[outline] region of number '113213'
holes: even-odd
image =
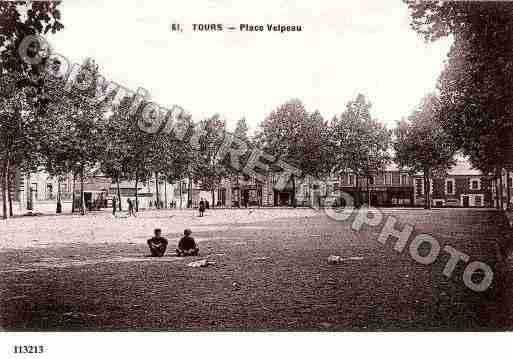
[[[40,354],[44,352],[44,347],[41,345],[15,345],[13,349],[15,355],[16,354]]]

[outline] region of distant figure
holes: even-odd
[[[115,195],[112,199],[112,212],[113,216],[115,216],[117,207],[117,199]]]
[[[208,200],[205,200],[205,204],[207,211],[210,207],[210,204]]]
[[[193,237],[191,237],[192,232],[189,228],[184,230],[184,235],[180,240],[178,244],[178,248],[176,250],[177,255],[180,256],[195,256],[199,255],[199,248],[196,243]]]
[[[200,217],[203,217],[204,216],[205,208],[205,203],[202,198],[199,203],[199,209]]]
[[[149,203],[149,208],[151,209],[153,206],[153,201],[150,200]]]
[[[168,244],[168,240],[165,238],[161,236],[161,229],[155,229],[154,232],[154,237],[153,237],[147,241],[150,251],[152,257],[162,257],[164,254],[166,250]]]
[[[128,216],[132,216],[136,217],[136,216],[134,212],[134,208],[132,200],[129,198],[128,200],[127,198],[128,208]]]

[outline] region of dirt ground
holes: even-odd
[[[449,244],[476,260],[484,261],[494,268],[494,282],[487,291],[479,293],[466,288],[461,278],[464,266],[458,266],[450,280],[441,273],[449,255],[441,255],[433,265],[416,264],[407,250],[400,254],[392,249],[394,241],[383,245],[376,240],[380,227],[366,228],[358,233],[351,229],[351,221],[337,222],[313,210],[214,210],[201,219],[192,211],[148,211],[135,218],[113,217],[106,213],[87,216],[55,216],[14,219],[0,225],[0,325],[5,330],[253,330],[497,330],[513,328],[511,302],[513,282],[509,251],[512,234],[501,213],[491,210],[442,209],[427,211],[414,209],[385,210],[385,215],[393,215],[402,223],[414,224],[416,231],[433,235],[442,245]],[[199,258],[177,258],[171,254],[184,227],[190,227],[202,250]],[[145,242],[155,227],[159,227],[170,241],[168,256],[149,259]],[[206,258],[216,264],[198,269],[187,266],[189,262]],[[328,264],[327,257],[338,254],[345,260],[338,264]]]

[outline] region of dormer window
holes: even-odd
[[[480,190],[481,188],[481,182],[479,178],[471,178],[470,181],[470,189],[473,190]]]

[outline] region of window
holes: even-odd
[[[399,185],[400,185],[400,176],[399,172],[393,172],[392,175],[392,185],[396,186]]]
[[[471,190],[480,190],[481,188],[481,182],[479,178],[472,178],[470,179],[470,183],[469,185]]]
[[[422,179],[416,179],[415,184],[416,182],[416,194],[419,196],[423,194],[423,186]]]
[[[407,175],[405,174],[404,173],[401,177],[401,184],[403,185],[407,185],[408,183],[407,179]]]
[[[387,172],[389,173],[385,173],[385,185],[391,185],[391,179],[392,181],[391,175],[392,177],[391,173]]]
[[[352,186],[353,184],[353,175],[349,174],[348,177],[349,175],[349,185]]]
[[[453,179],[447,179],[446,182],[446,189],[445,193],[449,195],[451,195],[455,194],[455,180]]]
[[[475,196],[475,206],[479,207],[482,206],[482,200],[481,196]]]

